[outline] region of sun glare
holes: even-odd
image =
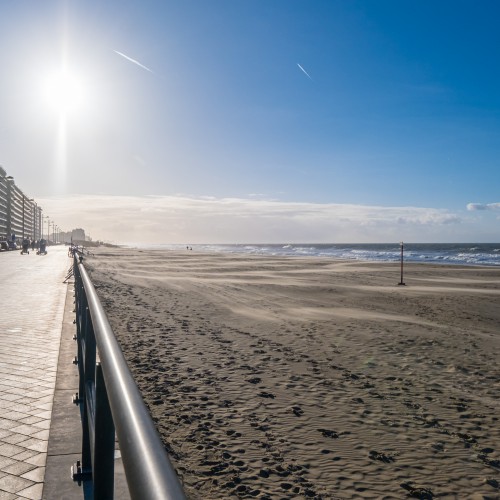
[[[83,90],[82,83],[76,75],[63,71],[50,75],[45,82],[44,91],[46,103],[50,108],[62,113],[72,112],[81,107],[83,98]]]

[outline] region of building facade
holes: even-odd
[[[13,178],[7,174],[4,168],[0,166],[0,240],[4,240],[19,241],[26,237],[37,240],[41,238],[43,234],[42,223],[42,208],[38,206],[34,199],[28,197],[23,192],[15,183]]]

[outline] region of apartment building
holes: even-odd
[[[38,206],[34,199],[28,197],[15,183],[14,178],[8,175],[4,168],[0,165],[0,240],[15,240],[20,241],[26,236],[30,238],[38,240],[42,237],[42,208]]]

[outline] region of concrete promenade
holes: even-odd
[[[19,498],[42,499],[47,459],[47,455],[64,312],[68,286],[63,283],[71,263],[67,255],[67,247],[48,247],[48,255],[40,256],[30,250],[30,255],[20,255],[20,251],[0,252],[0,366],[0,500],[7,500]],[[70,482],[69,462],[65,472]]]

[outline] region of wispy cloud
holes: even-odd
[[[297,64],[298,68],[311,80],[312,80],[311,76],[308,73],[298,62]]]
[[[154,74],[154,72],[149,68],[142,64],[138,61],[130,57],[123,53],[116,50],[113,50],[113,53],[114,52],[127,60],[150,72]]]
[[[376,242],[408,240],[421,241],[451,240],[452,230],[462,223],[458,215],[442,209],[410,207],[389,207],[337,204],[297,203],[254,199],[172,196],[146,196],[140,197],[122,196],[75,195],[70,197],[39,199],[44,211],[63,228],[83,227],[95,238],[118,242],[173,243],[211,243],[350,242]]]
[[[475,211],[490,210],[495,211],[500,210],[500,203],[490,203],[486,204],[480,203],[471,203],[467,204],[467,210],[471,211]]]

